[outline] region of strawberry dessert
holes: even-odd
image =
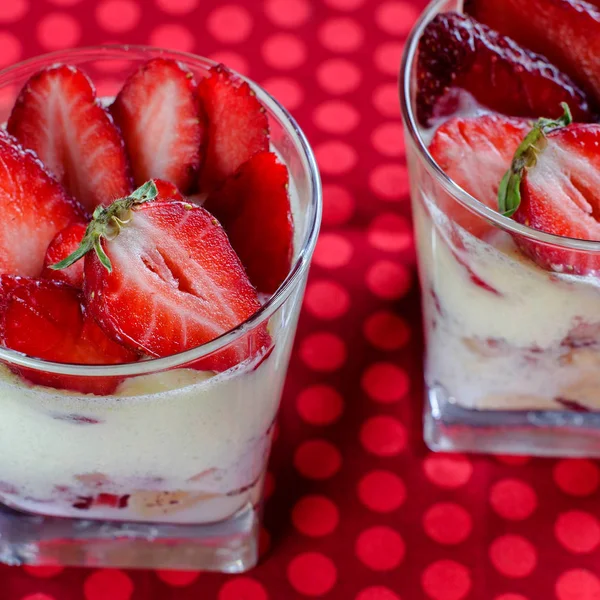
[[[463,12],[438,12],[433,4],[414,39],[411,70],[414,105],[404,109],[408,127],[414,126],[414,138],[437,164],[439,184],[422,162],[411,161],[412,192],[427,340],[426,379],[432,418],[448,417],[446,423],[494,424],[480,415],[485,411],[500,411],[525,427],[514,411],[547,416],[538,423],[560,424],[567,414],[600,410],[600,75],[600,12],[593,4],[582,0],[467,0]],[[474,431],[462,449],[483,449]],[[544,449],[527,446],[528,451],[553,453],[561,450],[550,441]],[[495,447],[508,452],[523,450],[506,442]],[[429,442],[438,449],[445,446],[429,435]],[[406,111],[415,111],[410,124]]]
[[[298,202],[295,183],[271,139],[269,115],[251,86],[222,65],[201,71],[161,56],[134,65],[115,98],[99,98],[83,67],[57,63],[33,73],[24,83],[0,136],[0,206],[4,217],[0,229],[0,501],[13,508],[48,515],[125,520],[207,523],[218,522],[259,503],[266,461],[303,289],[261,319],[273,294],[282,286],[297,255]]]

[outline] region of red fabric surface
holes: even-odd
[[[426,452],[421,435],[420,321],[396,81],[402,44],[422,4],[418,0],[11,0],[0,1],[0,66],[53,49],[106,42],[149,43],[191,51],[222,60],[266,86],[294,113],[315,148],[323,175],[325,202],[323,230],[315,256],[271,462],[262,563],[243,577],[211,574],[80,569],[0,567],[0,600],[286,600],[320,597],[331,600],[549,600],[600,600],[600,524],[598,520],[600,472],[595,461],[436,455]],[[107,72],[105,86],[110,87],[115,75]]]

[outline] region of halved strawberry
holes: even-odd
[[[600,68],[597,60],[600,55],[600,9],[597,2],[582,0],[468,0],[465,8],[477,19],[503,34],[509,36],[522,45],[542,54],[568,74],[600,103]],[[574,113],[575,121],[579,120]]]
[[[97,213],[79,250],[60,266],[66,266],[85,254],[85,279],[84,288],[89,310],[108,334],[132,348],[153,356],[167,356],[197,347],[218,337],[242,323],[261,307],[256,291],[251,284],[223,229],[214,217],[203,208],[188,203],[175,201],[152,202],[157,191],[153,183],[149,182],[130,196]],[[223,351],[202,360],[201,368],[222,371],[264,351],[270,340],[265,328],[260,328],[247,334]]]
[[[218,218],[227,233],[233,248],[237,253],[248,274],[250,280],[261,293],[273,293],[281,284],[290,270],[293,253],[293,225],[288,188],[288,175],[287,168],[277,160],[277,156],[270,152],[260,152],[247,161],[231,176],[224,182],[223,186],[211,194],[203,206]]]
[[[569,238],[600,241],[600,152],[600,124],[570,124],[568,110],[560,121],[540,120],[518,148],[510,169],[502,180],[499,202],[500,210],[517,221],[535,229]],[[559,246],[545,244],[515,235],[515,241],[538,265],[550,270],[566,273],[584,274],[600,272],[600,254],[566,249]]]
[[[159,178],[173,182],[184,194],[190,192],[197,179],[200,162],[200,153],[204,129],[196,95],[196,83],[191,72],[175,61],[162,58],[154,58],[143,65],[128,78],[110,109],[116,124],[120,127],[130,161],[135,184],[139,186],[151,178]]]
[[[66,258],[78,248],[84,236],[86,229],[85,223],[75,222],[59,232],[51,242],[47,249],[44,264],[44,269],[42,273],[42,278],[52,279],[68,283],[81,290],[83,286],[83,263],[79,262],[63,270],[54,270],[49,267],[55,264]]]
[[[269,150],[269,124],[265,109],[259,101],[249,85],[222,65],[218,65],[210,70],[209,75],[198,84],[198,92],[201,108],[206,116],[207,124],[205,159],[200,173],[199,186],[201,192],[208,192],[237,170],[241,165],[258,152]]]
[[[23,146],[35,151],[46,167],[90,213],[99,204],[105,205],[116,199],[127,195],[132,189],[127,158],[121,134],[107,111],[98,102],[93,85],[84,73],[71,66],[59,65],[42,70],[28,80],[18,97],[7,124],[8,131],[16,137]]]
[[[48,245],[57,233],[72,222],[82,218],[82,210],[65,192],[61,185],[48,175],[40,162],[31,152],[25,151],[7,133],[0,133],[0,212],[2,216],[0,224],[0,273],[37,277],[42,271],[45,252]]]
[[[569,77],[550,64],[546,58],[523,48],[511,39],[503,36],[467,16],[456,13],[443,13],[437,15],[427,26],[419,42],[418,69],[417,114],[420,122],[427,125],[432,117],[448,115],[455,111],[457,102],[456,89],[466,90],[480,103],[491,109],[507,115],[533,117],[541,115],[556,116],[560,114],[560,103],[564,101],[570,105],[576,121],[589,121],[592,116],[586,96]],[[519,0],[513,1],[520,5],[533,4]],[[495,0],[485,5],[504,4]],[[523,26],[529,28],[529,21],[523,21]],[[533,20],[539,22],[537,15]]]
[[[109,338],[83,308],[81,291],[61,282],[46,280],[21,279],[17,283],[13,282],[0,315],[0,340],[4,346],[31,356],[54,362],[74,364],[116,364],[137,361],[138,355]],[[87,393],[106,395],[114,391],[119,382],[116,378],[96,377],[75,377],[48,373],[20,367],[15,369],[24,377],[35,384]]]
[[[429,152],[448,177],[470,194],[485,205],[496,210],[499,184],[504,174],[509,167],[514,153],[522,140],[531,127],[528,121],[490,114],[477,117],[449,119],[437,129],[429,147]],[[479,238],[492,228],[485,220],[470,211],[440,189],[435,198],[435,203],[442,212],[447,215],[451,222],[458,225]]]
[[[83,262],[78,262],[65,269],[55,270],[50,267],[60,262],[77,250],[83,239],[87,227],[85,223],[75,222],[59,232],[51,242],[46,252],[42,277],[66,282],[79,289],[83,289],[84,271]],[[158,191],[157,200],[184,200],[184,196],[179,191],[175,185],[167,181],[155,179],[153,181]]]

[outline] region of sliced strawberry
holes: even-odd
[[[595,98],[596,103],[600,103],[600,68],[597,60],[600,55],[600,10],[598,1],[590,2],[582,0],[468,0],[466,9],[480,21],[503,34],[509,36],[524,46],[542,54],[569,75]]]
[[[466,90],[481,104],[491,109],[508,115],[530,117],[546,116],[555,117],[561,113],[560,102],[568,102],[576,121],[589,121],[592,116],[586,96],[569,77],[550,64],[546,58],[523,48],[513,41],[469,17],[456,13],[443,13],[437,15],[427,26],[419,42],[418,69],[417,114],[420,122],[427,125],[432,117],[443,116],[456,111],[456,89]],[[505,4],[505,0],[490,2],[484,1],[487,6]],[[530,6],[532,3],[514,0],[515,4]],[[529,28],[529,21],[523,21],[523,26]]]
[[[130,196],[97,213],[80,248],[63,266],[85,255],[85,275],[84,290],[90,312],[109,335],[136,350],[152,356],[167,356],[200,346],[220,336],[244,322],[260,308],[256,290],[252,286],[222,227],[208,211],[192,204],[175,201],[150,202],[156,197],[156,188],[150,181]],[[224,370],[266,351],[270,338],[264,326],[244,335],[226,349],[203,360],[199,368],[217,370]]]
[[[4,309],[0,316],[0,335],[3,346],[31,356],[54,362],[74,364],[115,364],[132,362],[138,359],[137,354],[108,338],[96,323],[83,309],[81,291],[61,282],[45,280],[21,279],[8,293]],[[23,377],[36,384],[87,393],[106,395],[114,391],[118,382],[115,378],[95,377],[76,377],[47,373],[19,367],[18,371]]]
[[[155,200],[171,200],[184,201],[185,199],[179,190],[176,185],[172,184],[171,182],[160,179],[152,179],[157,189],[157,196]]]
[[[25,151],[7,133],[0,133],[0,213],[2,217],[2,224],[0,228],[0,273],[38,277],[42,271],[45,252],[48,245],[57,233],[73,221],[81,219],[82,213],[80,208],[65,192],[61,185],[48,175],[39,161],[31,152]]]
[[[272,293],[280,286],[290,270],[293,253],[293,224],[288,189],[288,175],[287,168],[277,160],[277,156],[269,152],[260,152],[245,163],[230,177],[224,182],[223,186],[209,196],[204,206],[217,217],[226,231],[233,247],[245,267],[251,282],[255,285],[259,292]]]
[[[24,281],[28,281],[30,279],[17,276],[7,275],[0,275],[0,316],[4,310],[5,310],[10,292],[17,287]]]
[[[600,241],[600,152],[600,124],[574,124],[548,133],[542,150],[535,152],[535,164],[524,173],[520,187],[521,199],[514,216],[515,220],[536,229],[564,237]],[[583,274],[600,272],[600,257],[598,253],[576,251],[538,243],[515,235],[515,241],[539,266],[559,272]]]
[[[127,195],[131,190],[129,167],[121,134],[109,114],[98,102],[93,86],[85,74],[72,66],[58,65],[41,71],[29,79],[18,97],[7,124],[8,131],[14,135],[24,147],[34,150],[47,168],[84,207],[91,212],[97,205],[108,204],[113,200]]]
[[[265,110],[248,84],[232,73],[221,64],[210,70],[209,75],[198,84],[198,93],[202,109],[207,119],[207,136],[204,163],[200,172],[199,185],[201,192],[208,192],[237,170],[241,165],[258,152],[269,150],[269,124]]]
[[[496,210],[498,206],[497,200],[499,183],[510,165],[513,155],[522,140],[531,127],[525,120],[513,119],[496,115],[484,115],[479,117],[463,118],[454,118],[447,121],[437,129],[429,147],[429,152],[448,177],[470,194],[485,205]],[[465,208],[441,189],[436,195],[435,202],[438,207],[451,221],[477,237],[481,237],[492,228],[484,219]]]
[[[152,178],[160,178],[172,182],[185,194],[190,192],[197,179],[200,163],[200,152],[204,130],[196,95],[196,83],[191,72],[172,59],[156,58],[144,64],[128,78],[110,109],[116,124],[120,127],[130,161],[135,184],[139,186]]]
[[[42,273],[42,278],[52,279],[68,283],[81,290],[83,286],[83,263],[79,262],[63,270],[54,270],[49,267],[68,257],[71,254],[79,247],[86,231],[86,224],[75,222],[59,232],[52,241],[48,247],[44,262],[44,269]]]

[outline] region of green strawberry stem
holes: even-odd
[[[540,117],[518,147],[515,153],[510,167],[501,180],[498,191],[498,202],[499,212],[505,216],[510,217],[515,213],[521,203],[521,194],[520,190],[522,178],[525,171],[536,165],[538,155],[544,150],[547,144],[546,134],[556,129],[567,126],[573,122],[571,112],[566,102],[561,103],[564,112],[562,116],[555,120]]]
[[[150,180],[132,192],[129,196],[115,200],[112,204],[107,207],[98,206],[94,211],[92,219],[87,228],[85,234],[79,247],[70,255],[61,261],[51,266],[52,270],[62,270],[72,265],[86,255],[90,250],[94,250],[103,266],[112,273],[112,265],[102,246],[102,238],[109,240],[116,238],[122,227],[132,220],[132,209],[136,206],[155,199],[159,193],[154,182]]]

